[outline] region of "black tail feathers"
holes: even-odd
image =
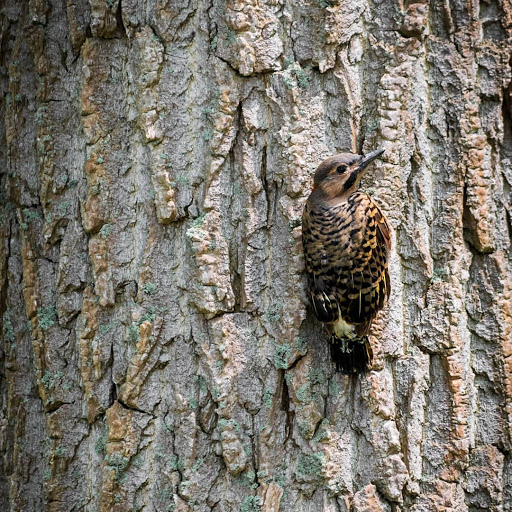
[[[336,371],[346,374],[360,373],[368,370],[372,363],[373,357],[372,349],[367,335],[357,339],[350,339],[338,338],[333,334],[330,339],[331,353],[332,358],[336,366]]]

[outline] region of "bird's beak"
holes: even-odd
[[[372,152],[365,156],[363,156],[359,163],[353,170],[350,176],[344,184],[344,190],[350,190],[354,185],[358,185],[361,178],[365,172],[365,170],[370,163],[384,153],[384,149],[379,149]]]
[[[359,164],[357,169],[358,173],[358,174],[362,174],[362,171],[374,160],[384,153],[385,149],[378,149],[363,157]]]

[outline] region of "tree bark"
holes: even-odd
[[[512,511],[512,283],[511,221],[512,191],[511,46],[512,6],[508,0],[383,1],[379,0],[222,1],[114,0],[5,0],[1,1],[1,101],[0,146],[1,187],[0,308],[2,330],[0,396],[0,509],[14,511],[355,511]],[[307,305],[301,243],[301,214],[315,167],[326,157],[341,151],[366,152],[381,147],[387,151],[363,181],[394,227],[390,303],[379,316],[370,337],[376,359],[372,371],[354,378],[334,373],[326,337]]]

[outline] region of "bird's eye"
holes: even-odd
[[[337,173],[339,174],[343,174],[346,170],[346,166],[344,165],[339,165],[336,170]]]

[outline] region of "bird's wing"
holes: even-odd
[[[384,245],[389,252],[391,249],[391,229],[389,223],[387,219],[376,204],[372,201],[373,216],[376,222],[377,226],[377,237],[379,245]]]
[[[391,290],[387,259],[388,261],[388,254],[391,249],[391,228],[387,219],[376,204],[372,201],[373,216],[377,226],[377,248],[381,254],[383,262],[381,266],[381,279],[384,285],[383,290],[385,292],[380,294],[378,304],[379,305],[378,309],[380,310],[383,306],[387,298],[389,298]]]
[[[306,206],[303,219],[303,239],[309,296],[316,315],[322,322],[335,322],[341,317],[346,323],[355,324],[359,336],[366,334],[377,313],[383,306],[390,292],[389,276],[387,268],[387,262],[391,241],[391,232],[385,216],[367,195],[362,193],[355,198],[354,207],[347,205],[344,212],[332,213],[332,217],[321,222],[310,214]]]
[[[305,266],[308,284],[308,293],[311,304],[318,319],[323,322],[331,322],[336,320],[338,316],[338,306],[335,295],[332,293],[332,289],[335,284],[336,278],[336,274],[331,273],[328,262],[329,242],[322,230],[322,226],[318,226],[316,222],[312,220],[308,205],[306,205],[303,215],[302,230],[303,246],[305,261]]]

